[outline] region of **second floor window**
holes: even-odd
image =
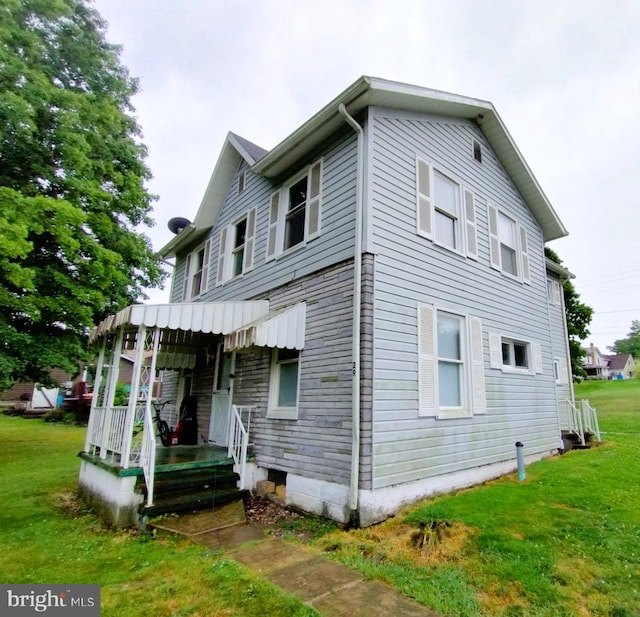
[[[208,282],[210,255],[210,240],[206,240],[208,241],[187,256],[185,264],[185,275],[183,291],[183,301],[188,301],[198,297],[207,290]]]
[[[322,162],[318,161],[307,169],[302,176],[298,176],[271,196],[269,207],[269,230],[267,246],[267,261],[288,250],[301,245],[320,235],[321,211],[321,188]]]
[[[530,283],[529,253],[527,232],[523,225],[519,225],[511,218],[492,205],[488,204],[491,267],[525,283]]]
[[[252,208],[246,215],[221,229],[219,235],[217,276],[216,281],[218,285],[248,272],[253,268],[256,225],[256,208]]]
[[[474,260],[478,260],[476,209],[474,193],[423,159],[416,157],[416,225],[418,234],[440,245]]]

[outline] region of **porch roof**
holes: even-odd
[[[165,304],[155,305],[132,305],[106,318],[91,331],[88,342],[92,343],[100,338],[117,330],[122,326],[145,326],[149,328],[156,328],[226,335],[247,325],[268,314],[269,301],[210,302]]]
[[[248,324],[226,335],[224,341],[225,352],[246,348],[251,346],[294,349],[300,350],[304,348],[306,315],[306,305],[304,301],[296,304],[276,309]]]

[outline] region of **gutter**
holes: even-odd
[[[355,229],[353,313],[352,320],[353,327],[352,336],[353,341],[352,352],[352,448],[349,505],[350,512],[349,523],[359,527],[358,504],[360,455],[360,358],[361,344],[360,340],[361,318],[362,255],[363,213],[363,147],[364,136],[363,129],[347,111],[344,103],[340,103],[338,109],[345,120],[357,134],[357,171]]]

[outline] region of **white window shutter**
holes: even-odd
[[[419,373],[418,377],[419,411],[419,416],[437,416],[436,391],[436,371],[437,367],[434,355],[434,309],[432,305],[424,304],[418,304],[418,361]]]
[[[471,353],[472,399],[472,414],[483,414],[487,412],[486,399],[484,365],[484,358],[482,328],[482,324],[480,319],[475,317],[471,317],[469,322],[470,328]]]
[[[417,233],[429,239],[433,237],[433,213],[432,190],[432,170],[430,165],[424,160],[417,158],[416,161],[416,215]]]
[[[561,306],[562,303],[561,298],[561,287],[559,282],[555,280],[552,281],[553,297],[553,303],[558,306]]]
[[[560,374],[559,379],[560,384],[566,384],[570,383],[569,378],[569,373],[567,359],[562,357],[560,360],[560,366],[559,370]]]
[[[476,211],[474,193],[465,187],[464,192],[464,198],[465,228],[466,236],[466,256],[478,260],[477,234]]]
[[[280,191],[277,191],[270,197],[269,224],[266,261],[274,258],[278,248],[277,244],[279,212],[280,206]]]
[[[183,302],[188,300],[189,298],[190,273],[191,266],[192,254],[188,254],[185,261],[184,276],[183,288],[182,299]]]
[[[542,374],[543,372],[542,349],[540,343],[534,343],[532,346],[533,356],[534,370],[536,374]]]
[[[256,227],[256,208],[252,208],[247,215],[247,220],[243,260],[242,273],[249,271],[253,268],[254,260],[255,233]]]
[[[227,243],[230,243],[230,239],[228,231],[228,227],[223,227],[220,231],[217,278],[216,283],[219,285],[225,282],[227,266],[226,262],[227,252]]]
[[[494,332],[489,332],[490,354],[490,367],[493,369],[502,369],[503,364],[502,359],[502,343],[501,334]]]
[[[498,233],[498,211],[496,207],[490,204],[487,205],[488,211],[490,246],[490,259],[491,267],[498,270],[501,270],[500,244]]]
[[[208,288],[209,273],[210,269],[211,249],[211,239],[209,238],[205,243],[204,248],[203,263],[202,268],[201,289],[201,293],[204,293]]]
[[[527,234],[526,230],[524,226],[520,225],[519,229],[520,239],[520,247],[522,268],[522,272],[523,282],[529,284],[530,282],[530,259],[529,254]]]
[[[306,240],[310,240],[316,237],[320,234],[321,213],[321,161],[312,166],[309,173],[308,188],[308,198],[306,222],[307,228]]]

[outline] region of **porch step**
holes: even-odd
[[[154,503],[150,506],[141,505],[140,514],[149,517],[158,516],[164,514],[191,511],[213,507],[236,500],[244,499],[249,495],[249,491],[240,491],[237,487],[239,476],[233,470],[231,465],[218,466],[156,473],[154,489]],[[139,478],[137,487],[144,497],[146,503],[147,489],[143,476]]]

